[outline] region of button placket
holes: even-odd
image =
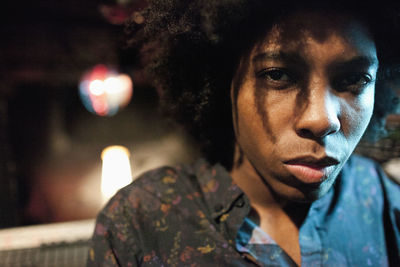
[[[215,205],[214,208],[214,212],[216,212],[217,213],[222,211],[224,207],[223,206],[221,203],[219,203]]]
[[[240,208],[244,207],[245,203],[244,199],[242,198],[241,198],[237,200],[235,204],[236,207]]]

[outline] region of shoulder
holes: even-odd
[[[185,195],[195,190],[196,180],[193,174],[193,167],[190,165],[181,165],[173,167],[163,167],[152,170],[145,173],[136,179],[132,183],[118,191],[109,201],[98,215],[92,239],[92,248],[90,258],[93,262],[100,262],[106,260],[112,262],[119,261],[132,263],[140,259],[153,245],[151,242],[155,242],[156,234],[165,233],[168,226],[166,219],[170,217],[171,210],[187,203],[182,204]]]
[[[373,183],[379,183],[382,178],[387,178],[383,171],[380,165],[375,161],[369,158],[363,156],[357,155],[352,155],[345,165],[343,169],[343,174],[346,180],[350,180],[353,182],[366,184]]]
[[[138,177],[130,184],[120,190],[114,195],[103,209],[101,213],[109,217],[113,217],[114,218],[119,215],[129,216],[135,213],[149,212],[159,210],[162,204],[166,204],[172,201],[172,198],[185,193],[185,191],[190,191],[194,189],[197,182],[194,173],[194,169],[193,165],[179,165],[175,166],[166,166],[157,168],[146,172]]]
[[[346,172],[357,177],[363,177],[367,180],[383,183],[385,187],[386,186],[396,188],[398,189],[400,185],[388,177],[382,167],[381,164],[370,158],[358,155],[352,155],[348,161],[345,168],[345,172]]]
[[[353,155],[348,161],[343,169],[341,182],[342,186],[346,188],[346,191],[351,191],[351,193],[368,198],[378,197],[379,198],[383,198],[390,203],[400,206],[400,186],[387,177],[379,163],[369,158],[357,155]]]

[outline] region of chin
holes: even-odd
[[[319,199],[325,195],[331,188],[332,187],[332,183],[327,182],[329,183],[324,183],[317,185],[308,186],[300,188],[291,188],[288,190],[284,192],[279,192],[275,191],[275,192],[278,196],[281,199],[285,199],[286,201],[302,203],[310,203],[315,201]]]
[[[304,197],[304,201],[307,202],[312,202],[321,198],[326,194],[327,194],[330,189],[332,188],[333,182],[327,181],[325,181],[325,182],[321,184],[316,188],[308,189],[310,188],[304,189],[306,190],[303,189],[302,193]]]

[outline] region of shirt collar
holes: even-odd
[[[212,218],[215,219],[221,216],[227,212],[232,206],[236,201],[244,195],[243,191],[235,184],[229,173],[222,165],[218,163],[212,166],[208,162],[201,158],[196,164],[195,168],[197,177],[200,184],[203,195],[211,214]]]

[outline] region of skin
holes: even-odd
[[[249,198],[260,227],[274,239],[299,266],[301,261],[298,237],[299,228],[307,213],[309,203],[323,196],[331,187],[342,168],[362,136],[372,116],[374,101],[375,81],[378,63],[375,45],[366,28],[360,23],[345,16],[321,15],[308,12],[295,14],[277,23],[241,60],[236,74],[244,77],[238,85],[234,78],[231,89],[232,110],[236,140],[235,160],[231,175],[234,180]],[[328,159],[329,166],[310,166],[310,163],[304,163],[304,156],[315,161]],[[315,173],[323,173],[320,178]]]

